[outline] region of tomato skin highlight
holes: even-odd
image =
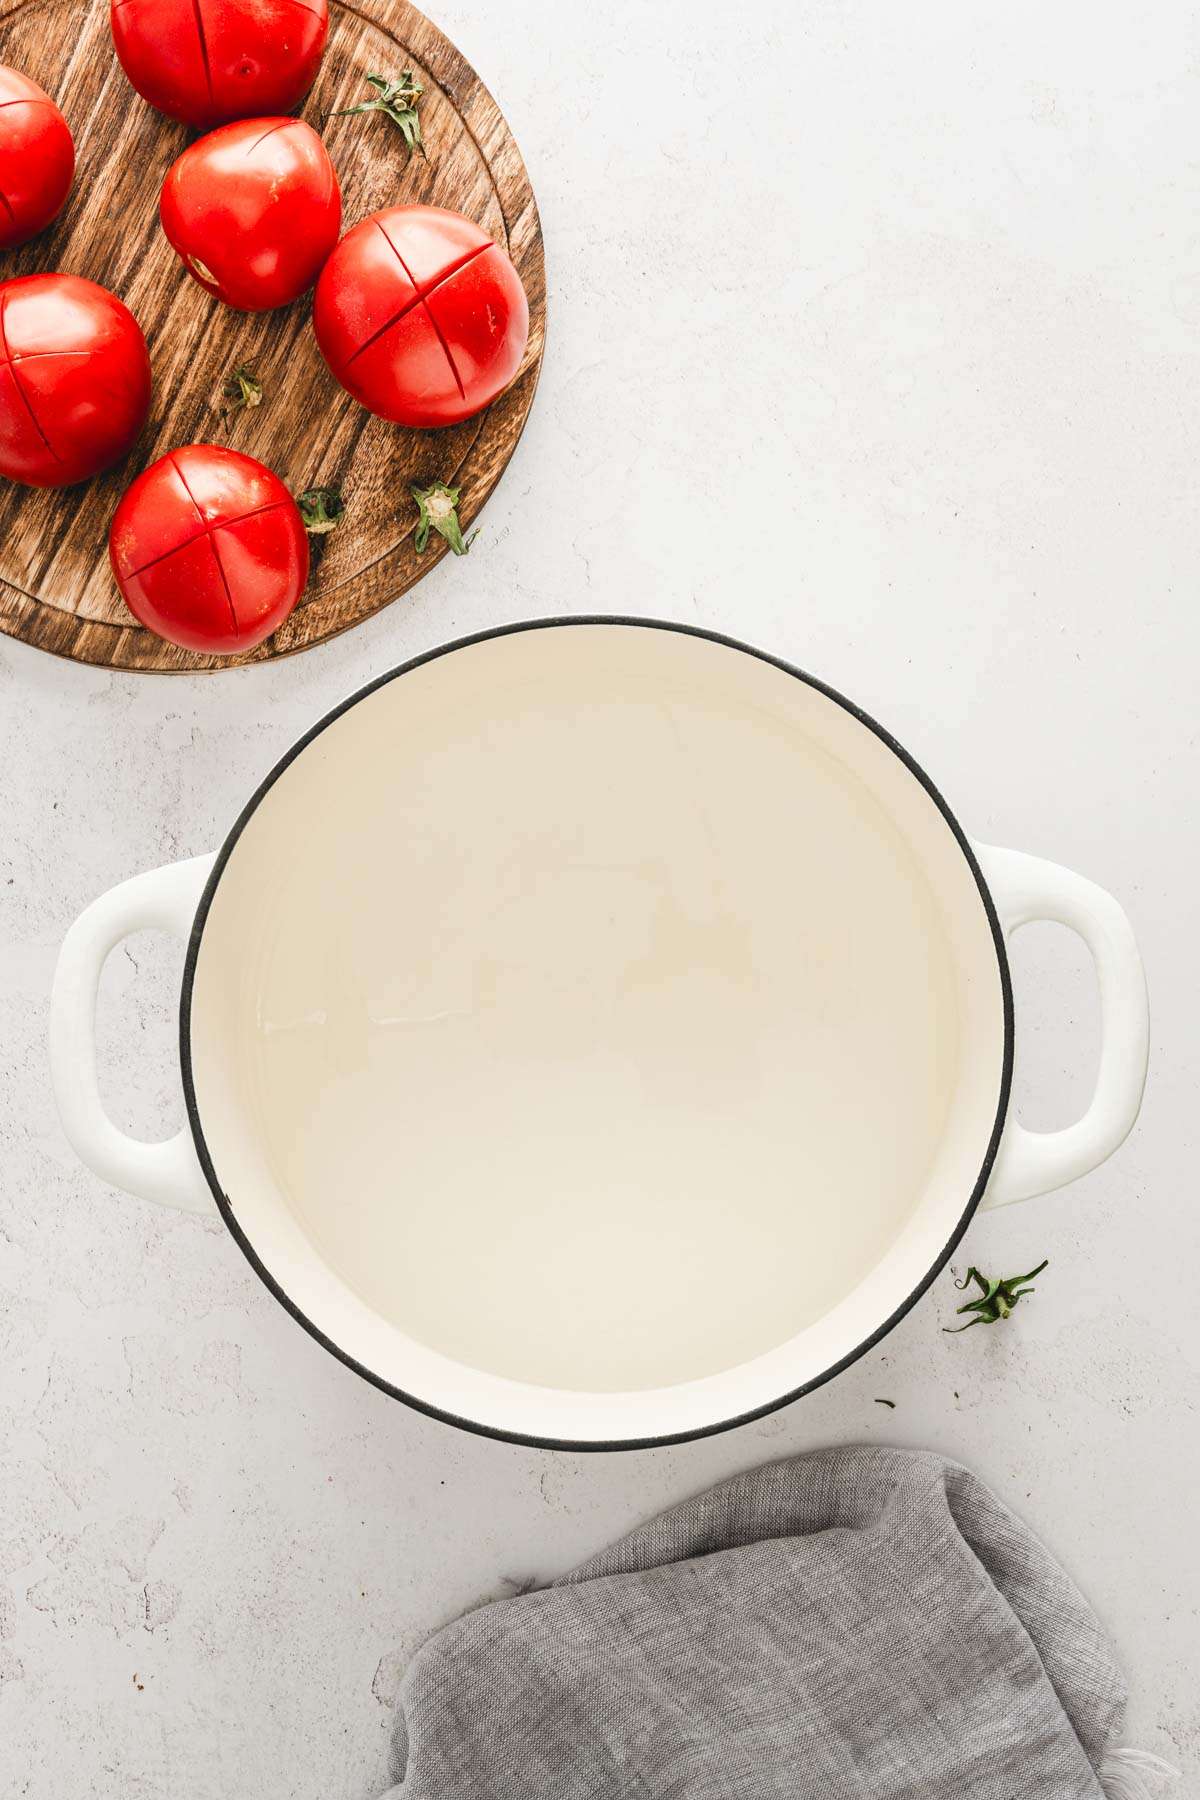
[[[199,285],[234,309],[257,312],[288,304],[311,287],[337,241],[341,223],[341,196],[334,170],[322,139],[302,120],[278,117],[240,121],[219,128],[188,147],[167,172],[160,195],[160,217],[165,235]]]
[[[216,445],[194,444],[172,450],[142,473],[125,492],[114,514],[109,535],[110,564],[126,605],[140,622],[176,646],[203,652],[227,654],[247,652],[270,636],[290,614],[306,585],[309,569],[308,540],[298,508],[286,487],[270,469],[251,457]]]
[[[33,487],[65,487],[90,478],[117,461],[129,451],[145,421],[151,394],[151,367],[144,337],[134,315],[113,293],[86,279],[60,272],[20,276],[0,284],[0,474]]]
[[[323,356],[338,382],[375,415],[412,428],[437,428],[460,423],[484,409],[508,386],[520,366],[528,338],[528,304],[519,275],[504,250],[483,229],[458,213],[420,205],[393,208],[371,215],[349,231],[323,266],[314,297],[313,325]]]
[[[60,212],[72,186],[75,164],[74,140],[63,114],[43,88],[19,71],[0,64],[0,250],[16,247],[43,230]]]
[[[288,112],[304,97],[316,76],[328,34],[328,0],[110,0],[110,22],[116,55],[135,90],[159,111],[195,128],[206,129],[229,121]]]

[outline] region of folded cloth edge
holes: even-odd
[[[559,1588],[653,1569],[776,1539],[870,1525],[902,1487],[926,1488],[929,1502],[946,1510],[949,1540],[986,1576],[1033,1648],[1107,1800],[1156,1800],[1177,1773],[1162,1758],[1116,1743],[1126,1704],[1126,1686],[1109,1642],[1087,1600],[1038,1539],[969,1469],[934,1452],[848,1444],[773,1461],[732,1477],[660,1512],[549,1585]],[[392,1800],[402,1800],[404,1783],[388,1791]],[[490,1603],[505,1608],[522,1604],[516,1599]]]

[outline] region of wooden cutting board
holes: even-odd
[[[0,61],[25,71],[59,101],[76,139],[78,166],[72,196],[54,226],[18,251],[0,255],[0,278],[42,270],[64,270],[102,282],[126,301],[146,332],[155,376],[150,418],[133,453],[114,470],[79,488],[39,492],[0,479],[0,629],[33,645],[77,660],[127,669],[172,672],[228,668],[306,649],[361,621],[411,587],[448,549],[436,535],[422,557],[412,547],[418,515],[409,488],[439,480],[461,486],[464,526],[479,513],[513,452],[532,403],[544,342],[545,276],[539,215],[519,151],[495,102],[456,48],[407,0],[363,0],[353,7],[331,0],[331,34],[317,83],[299,113],[324,135],[342,186],[345,227],[384,205],[421,201],[458,210],[482,224],[511,254],[529,295],[531,319],[529,346],[515,382],[485,414],[439,432],[412,432],[372,417],[338,387],[324,365],[310,327],[310,298],[268,315],[237,314],[209,297],[187,276],[158,226],[161,179],[194,134],[151,109],[131,89],[112,51],[107,6],[98,0],[0,0]],[[107,529],[118,498],[136,474],[172,446],[197,441],[228,445],[264,460],[295,493],[314,486],[341,486],[348,512],[336,531],[314,542],[313,574],[299,606],[272,638],[244,658],[209,657],[171,647],[132,620],[114,585],[107,560]],[[425,89],[419,108],[429,159],[409,158],[399,129],[381,114],[331,119],[333,111],[370,97],[366,74],[396,75],[411,63]],[[250,412],[223,412],[222,385],[235,365],[248,364],[265,387],[262,406]]]

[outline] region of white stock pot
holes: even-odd
[[[323,1345],[383,1389],[442,1419],[527,1443],[611,1448],[672,1442],[753,1418],[818,1385],[880,1339],[940,1271],[977,1206],[1005,1204],[1073,1181],[1112,1153],[1137,1117],[1147,1061],[1147,992],[1131,929],[1117,902],[1086,880],[1038,858],[970,843],[928,778],[892,738],[848,701],[771,657],[699,630],[635,620],[590,619],[531,624],[481,635],[419,658],[356,694],[304,737],[263,782],[218,853],[136,877],[96,901],[67,934],[54,985],[51,1038],[53,1077],[66,1134],[92,1170],[136,1195],[201,1212],[215,1208],[268,1288]],[[1005,936],[1033,919],[1059,920],[1085,939],[1098,969],[1103,1018],[1098,1080],[1085,1116],[1065,1130],[1035,1135],[1007,1116],[1014,1037]],[[179,1034],[188,1127],[165,1143],[135,1142],[111,1124],[98,1096],[93,1029],[99,970],[123,936],[151,926],[188,936]]]

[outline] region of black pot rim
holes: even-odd
[[[288,1313],[324,1348],[372,1385],[426,1416],[488,1438],[532,1448],[581,1452],[603,1452],[658,1449],[715,1435],[761,1419],[824,1385],[877,1345],[913,1307],[945,1267],[979,1206],[996,1156],[1009,1105],[1014,1055],[1013,997],[1005,939],[988,886],[969,841],[942,794],[920,764],[882,725],[834,688],[787,661],[726,634],[688,623],[625,615],[559,615],[514,622],[466,635],[418,654],[359,688],[316,722],[273,766],[241,811],[217,855],[199,903],[187,945],[180,1004],[180,1058],[187,1115],[200,1164],[226,1227],[261,1281]],[[777,1398],[729,1418],[679,1432],[633,1439],[598,1440],[556,1438],[508,1430],[451,1413],[395,1386],[337,1345],[302,1311],[263,1264],[237,1220],[221,1186],[204,1137],[194,1085],[190,1036],[191,1004],[199,951],[212,901],[233,850],[262,800],[291,763],[326,729],[359,702],[400,677],[432,661],[475,644],[518,633],[576,626],[615,626],[674,632],[707,640],[754,657],[799,680],[842,708],[897,756],[936,805],[971,869],[991,931],[1001,983],[1004,1029],[1004,1049],[996,1112],[984,1158],[965,1208],[927,1274],[876,1330],[828,1369]]]

